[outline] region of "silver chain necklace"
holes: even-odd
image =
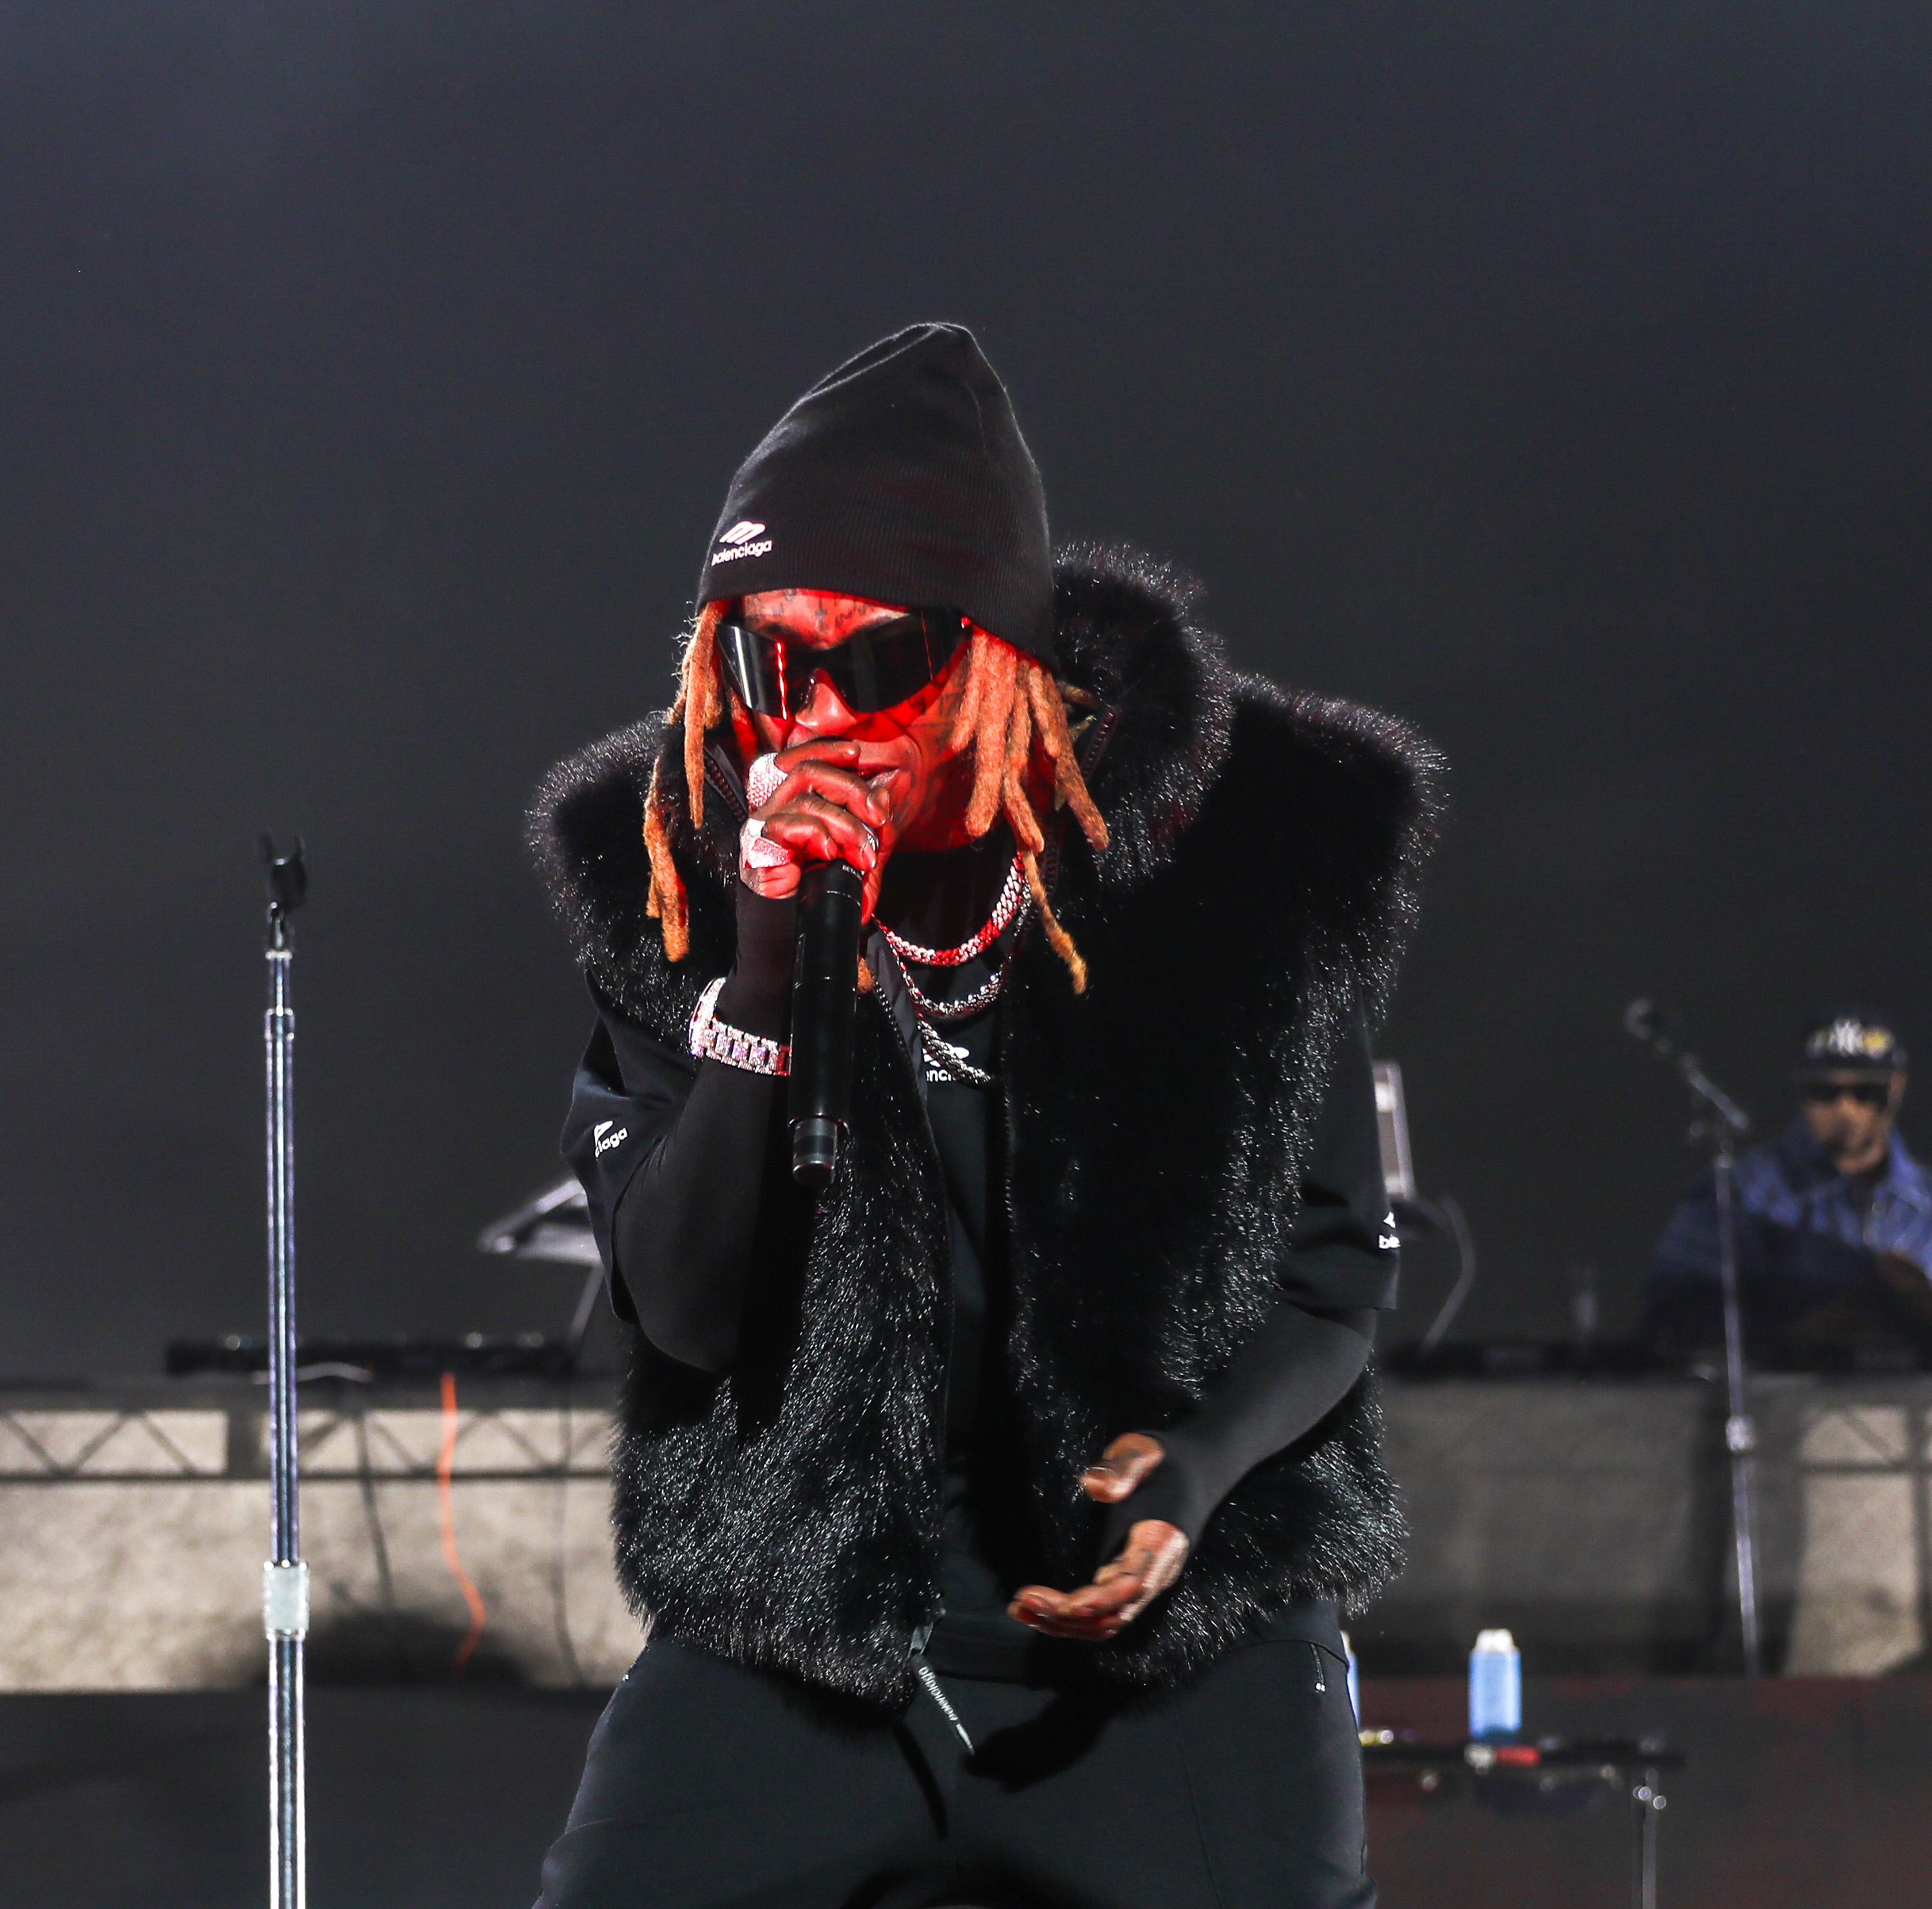
[[[915,1011],[915,1023],[928,1066],[947,1081],[980,1088],[992,1085],[995,1077],[971,1063],[966,1050],[945,1040],[935,1026],[969,1020],[993,1005],[1002,992],[1008,963],[1004,960],[986,982],[968,994],[950,1000],[936,1000],[922,990],[910,971],[914,965],[953,969],[985,953],[1015,921],[1023,918],[1032,904],[1021,860],[1016,856],[990,918],[972,937],[951,949],[935,949],[910,942],[880,922],[880,932],[898,959],[900,973]]]
[[[940,949],[929,949],[901,937],[882,922],[879,924],[882,934],[902,960],[934,967],[958,966],[985,952],[1014,919],[1029,895],[1021,859],[1016,856],[1009,871],[991,917],[974,935],[953,948]]]
[[[991,1005],[1000,996],[1005,976],[1004,963],[978,990],[954,1000],[936,1001],[922,992],[902,960],[900,973],[922,1023],[950,1023],[970,1019]]]
[[[916,1022],[930,1067],[935,1067],[952,1083],[980,1087],[992,1085],[994,1077],[972,1065],[964,1050],[945,1041],[922,1015]]]

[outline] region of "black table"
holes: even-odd
[[[1480,1805],[1504,1815],[1572,1814],[1591,1807],[1606,1794],[1622,1794],[1629,1803],[1632,1824],[1631,1866],[1633,1909],[1657,1909],[1658,1818],[1668,1803],[1658,1780],[1664,1770],[1682,1767],[1684,1758],[1657,1739],[1544,1737],[1532,1741],[1478,1740],[1438,1744],[1422,1741],[1413,1731],[1366,1728],[1360,1733],[1365,1773],[1372,1776],[1412,1779],[1425,1793],[1466,1791]]]

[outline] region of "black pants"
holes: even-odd
[[[598,1725],[568,1827],[545,1861],[542,1909],[923,1909],[960,1904],[1015,1909],[1371,1909],[1376,1896],[1364,1869],[1364,1815],[1359,1749],[1341,1661],[1312,1643],[1257,1642],[1232,1653],[1187,1690],[1149,1698],[1086,1683],[1060,1691],[948,1677],[943,1689],[976,1746],[970,1758],[935,1702],[923,1694],[898,1723],[842,1717],[782,1682],[657,1639],[626,1674]]]

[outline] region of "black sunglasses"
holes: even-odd
[[[1828,1080],[1813,1080],[1802,1084],[1802,1095],[1806,1101],[1820,1105],[1831,1104],[1846,1096],[1864,1106],[1874,1109],[1884,1108],[1892,1095],[1890,1082],[1881,1080],[1839,1083]]]
[[[836,647],[820,649],[790,638],[760,634],[736,619],[720,622],[715,639],[733,685],[748,710],[784,721],[806,704],[815,676],[824,673],[848,708],[856,715],[876,712],[904,702],[934,682],[951,662],[970,630],[967,620],[955,610],[913,610],[889,622],[860,631]]]

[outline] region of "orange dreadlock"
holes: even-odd
[[[998,810],[1004,814],[1018,847],[1027,883],[1050,944],[1070,971],[1076,992],[1085,991],[1087,964],[1053,912],[1036,861],[1046,838],[1025,785],[1037,751],[1050,771],[1056,805],[1069,807],[1096,853],[1107,847],[1107,830],[1082,777],[1065,714],[1064,691],[1040,662],[976,628],[970,643],[965,679],[950,741],[962,754],[970,743],[975,755],[975,781],[966,816],[967,831],[976,839],[986,835]]]
[[[682,724],[682,760],[692,828],[703,826],[704,791],[704,738],[722,712],[722,699],[716,654],[716,630],[726,607],[723,602],[706,604],[698,613],[680,663],[679,691],[665,718],[669,724]],[[682,960],[688,952],[688,918],[685,886],[675,865],[663,814],[660,763],[655,763],[644,814],[643,831],[651,870],[646,916],[659,921],[667,958],[673,962]]]
[[[1106,848],[1108,832],[1082,777],[1066,715],[1066,702],[1088,703],[1084,694],[1056,682],[1042,664],[977,628],[970,640],[950,739],[954,750],[974,754],[974,781],[965,820],[969,835],[980,838],[1002,813],[1014,837],[1030,892],[1052,947],[1069,969],[1076,992],[1084,992],[1086,963],[1053,911],[1037,865],[1046,836],[1025,785],[1038,758],[1053,787],[1054,805],[1070,808],[1096,853]],[[684,652],[678,694],[667,721],[682,725],[682,765],[692,825],[701,826],[704,811],[703,739],[726,709],[714,636],[726,604],[712,601],[700,612]],[[646,912],[660,922],[667,957],[677,962],[688,952],[688,912],[683,884],[673,861],[657,770],[654,768],[643,821],[652,874]]]

